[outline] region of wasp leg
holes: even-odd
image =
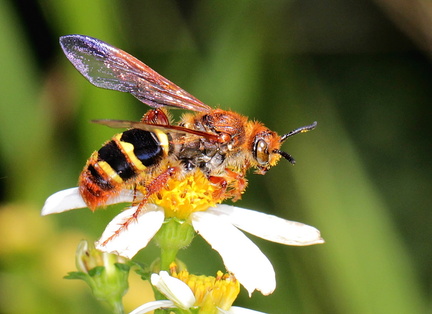
[[[180,170],[178,167],[169,167],[155,178],[148,184],[143,187],[145,193],[144,198],[140,199],[136,209],[134,213],[125,219],[122,223],[118,225],[118,229],[108,238],[100,245],[104,246],[110,241],[122,232],[126,230],[130,224],[134,222],[139,217],[145,206],[148,202],[149,198],[154,194],[160,191],[166,184],[169,178]],[[135,187],[136,190],[143,191],[137,187]]]
[[[180,171],[180,167],[169,167],[155,178],[148,184],[147,183],[144,187],[145,191],[145,195],[143,199],[140,202],[138,206],[138,210],[142,210],[140,209],[147,203],[149,198],[154,194],[160,191],[166,184],[169,178]]]
[[[217,199],[221,199],[223,200],[228,199],[232,199],[234,202],[240,199],[243,193],[247,186],[247,181],[245,177],[244,178],[244,173],[236,172],[229,169],[225,169],[225,176],[211,176],[208,178],[211,183],[219,186],[219,189],[214,192],[213,197]]]
[[[141,121],[142,122],[149,124],[170,125],[168,115],[166,111],[162,109],[154,109],[147,111],[142,118]]]

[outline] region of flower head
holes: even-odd
[[[172,267],[171,274],[163,270],[159,274],[153,273],[151,277],[151,282],[153,286],[167,298],[167,300],[159,300],[147,303],[134,310],[131,314],[139,314],[146,313],[152,310],[162,308],[188,310],[192,310],[193,313],[204,313],[208,314],[225,313],[251,313],[259,314],[259,312],[233,306],[232,305],[240,290],[239,283],[233,275],[229,274],[224,274],[219,271],[215,277],[211,276],[198,276],[189,274],[186,270],[180,271],[178,274]]]
[[[160,229],[167,225],[165,221],[171,221],[174,217],[178,223],[190,225],[198,233],[220,254],[227,270],[247,289],[250,295],[254,290],[260,291],[265,295],[272,293],[276,286],[274,269],[270,262],[257,246],[238,229],[240,229],[267,240],[287,245],[305,246],[324,242],[318,230],[311,226],[255,211],[227,205],[217,204],[223,200],[213,198],[213,186],[199,171],[181,180],[169,180],[167,186],[151,197],[151,201],[138,210],[139,205],[134,205],[117,215],[108,225],[97,243],[97,248],[103,251],[115,253],[125,257],[132,258],[140,249],[144,248]],[[86,206],[79,193],[77,187],[55,193],[48,198],[42,211],[43,215]],[[136,194],[126,189],[114,199],[110,199],[110,203],[123,202],[136,202]],[[263,275],[258,278],[254,274],[258,271]]]
[[[178,180],[172,179],[168,180],[167,185],[150,198],[149,202],[161,206],[164,210],[166,218],[174,217],[181,220],[187,220],[192,213],[206,210],[210,207],[214,206],[222,201],[222,199],[213,197],[216,190],[216,187],[208,181],[206,177],[199,171],[191,175],[186,177],[182,180]]]
[[[175,277],[187,284],[194,294],[195,298],[195,302],[194,305],[200,308],[204,313],[211,313],[217,309],[229,310],[240,292],[240,284],[233,274],[225,274],[218,270],[216,277],[200,275],[200,276],[191,274],[185,269],[178,272],[174,264],[171,268],[171,276]]]

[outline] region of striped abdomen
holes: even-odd
[[[132,180],[148,168],[158,165],[162,159],[168,155],[169,151],[169,142],[168,135],[161,131],[156,130],[152,132],[146,131],[139,129],[131,129],[115,136],[112,140],[108,142],[98,151],[93,153],[82,172],[79,181],[80,192],[87,205],[93,210],[105,204],[108,199],[114,196],[124,188],[124,184]]]

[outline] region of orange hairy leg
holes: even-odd
[[[142,118],[141,121],[142,122],[149,124],[169,125],[169,118],[166,111],[162,109],[154,109],[147,111]]]
[[[137,190],[143,192],[144,192],[144,197],[140,200],[136,210],[132,215],[123,221],[113,235],[106,239],[101,245],[104,246],[123,231],[127,229],[130,224],[135,221],[140,215],[145,205],[147,204],[150,197],[161,190],[166,184],[169,178],[170,178],[180,170],[178,167],[169,167],[155,178],[148,184]]]
[[[234,202],[240,199],[242,194],[247,186],[247,181],[244,175],[244,173],[238,172],[233,171],[229,169],[225,169],[225,176],[210,176],[209,181],[214,184],[219,186],[219,189],[214,192],[214,198],[217,199],[223,199],[223,200],[232,198]]]
[[[139,202],[137,211],[140,211],[142,208],[148,201],[150,197],[161,190],[167,183],[168,179],[170,179],[172,176],[180,171],[180,167],[170,167],[164,171],[160,174],[148,184],[144,186],[144,190],[145,194],[144,198]],[[138,216],[139,212],[138,213],[134,213],[135,218]]]

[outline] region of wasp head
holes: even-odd
[[[280,136],[266,128],[257,131],[253,139],[252,146],[252,154],[255,161],[256,162],[257,174],[264,174],[273,166],[278,162],[281,157],[287,159],[291,164],[295,164],[295,159],[288,153],[280,150],[281,145],[287,138],[299,133],[303,133],[311,130],[315,128],[318,122],[313,122],[312,124],[298,128],[284,135]]]

